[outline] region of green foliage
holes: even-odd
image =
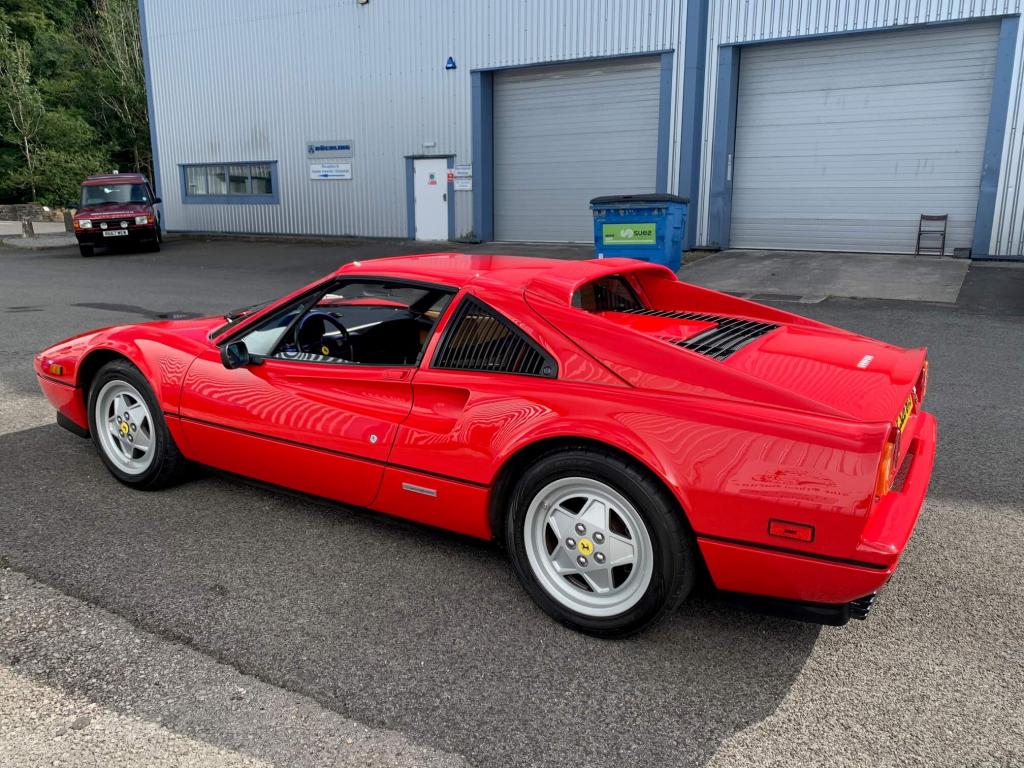
[[[20,202],[34,199],[45,204],[62,204],[78,197],[77,187],[84,176],[116,168],[151,173],[148,120],[139,34],[137,0],[0,0],[0,202]]]

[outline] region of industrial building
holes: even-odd
[[[945,254],[1024,258],[1022,90],[1020,0],[412,0],[223,0],[213,6],[199,0],[139,0],[156,174],[166,230],[557,242],[592,242],[591,197],[668,191],[691,199],[687,246],[913,253],[921,215],[948,215]]]

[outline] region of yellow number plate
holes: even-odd
[[[899,431],[902,432],[905,426],[908,421],[913,409],[913,400],[911,395],[907,400],[896,420],[896,426]]]

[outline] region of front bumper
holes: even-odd
[[[115,245],[119,243],[130,243],[151,242],[157,240],[157,232],[155,226],[132,225],[124,229],[119,228],[104,230],[98,228],[82,229],[75,230],[76,239],[80,245],[91,245],[95,246],[110,245]],[[115,236],[105,236],[103,232],[124,231],[128,234]]]
[[[58,410],[58,423],[76,434],[88,434],[88,417],[82,389],[37,373],[37,379],[41,389],[49,401]]]
[[[833,557],[706,536],[698,536],[698,543],[714,584],[719,590],[820,604],[843,604],[859,600],[878,591],[891,577],[913,530],[925,498],[933,467],[937,436],[937,424],[932,414],[921,413],[905,461],[912,462],[903,475],[903,483],[888,493],[872,510],[854,550],[849,558]]]

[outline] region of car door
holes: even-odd
[[[189,454],[201,464],[359,506],[369,505],[375,496],[398,425],[407,417],[411,407],[411,368],[374,367],[365,369],[320,363],[267,359],[261,363],[228,370],[222,363],[218,350],[203,353],[192,365],[185,379],[181,405],[181,419]]]
[[[289,348],[278,356],[257,354],[255,363],[230,369],[222,363],[219,349],[212,348],[195,359],[184,381],[180,414],[189,455],[197,461],[227,471],[355,505],[368,506],[375,497],[398,427],[410,413],[412,402],[411,382],[417,360],[405,358],[401,364],[389,364],[384,354],[375,355],[375,363],[363,365]],[[279,338],[304,317],[324,310],[308,305],[296,307],[293,318],[285,313]],[[256,346],[265,341],[261,328],[241,337]],[[282,341],[274,341],[261,353],[280,349]]]

